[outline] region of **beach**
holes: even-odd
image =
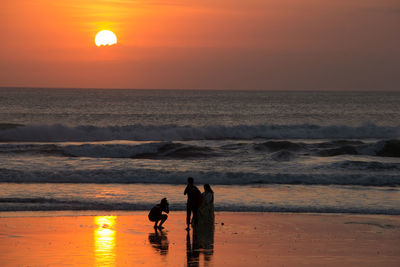
[[[147,212],[77,212],[66,211],[62,212],[4,212],[0,214],[0,261],[2,266],[249,266],[398,266],[400,262],[400,216],[378,215],[310,214],[292,213],[257,213],[235,212],[217,212],[214,235],[207,234],[193,236],[193,230],[188,233],[185,229],[185,213],[172,211],[162,232],[156,232],[147,218]]]

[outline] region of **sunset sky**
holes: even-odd
[[[400,0],[392,0],[200,0],[1,0],[0,5],[0,86],[110,88],[231,89],[284,90],[400,90]],[[114,46],[97,47],[94,42],[96,33],[104,29],[114,31],[119,41]]]

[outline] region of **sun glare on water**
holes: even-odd
[[[117,38],[115,34],[111,31],[107,30],[102,30],[96,34],[95,41],[96,46],[101,47],[99,46],[104,46],[109,45],[109,46],[113,45],[117,43]]]

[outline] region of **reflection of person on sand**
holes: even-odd
[[[156,227],[154,233],[149,233],[148,239],[152,246],[157,251],[162,255],[166,255],[168,254],[169,244],[167,236],[162,230],[159,230],[159,233]]]
[[[156,223],[154,225],[155,230],[158,226],[159,229],[161,229],[165,228],[161,225],[167,220],[168,216],[166,214],[162,214],[162,212],[170,213],[169,212],[169,204],[166,198],[163,198],[160,203],[161,204],[158,204],[151,209],[148,215],[149,220]],[[160,223],[157,227],[157,224],[160,220]]]
[[[194,184],[194,179],[190,176],[187,181],[188,181],[188,184],[183,194],[188,196],[187,205],[187,216],[186,220],[187,226],[186,230],[190,230],[191,214],[193,213],[192,223],[197,224],[197,221],[198,209],[201,198],[201,194],[199,190]]]
[[[200,206],[198,210],[198,218],[197,227],[201,228],[214,227],[214,193],[209,184],[205,184],[204,187],[204,191],[201,196],[201,202]]]
[[[190,237],[190,231],[187,232],[186,242],[187,246],[186,245],[187,259],[187,266],[194,267],[199,266],[200,254],[204,254],[204,266],[208,266],[212,259],[214,244],[214,227],[210,227],[200,228],[197,227],[193,228],[192,243]]]
[[[191,243],[190,236],[190,231],[187,231],[186,242],[186,246],[187,262],[187,266],[190,267],[194,267],[199,266],[199,257],[200,253],[198,248],[194,239],[195,238],[194,231],[193,234],[193,243]]]

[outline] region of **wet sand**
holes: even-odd
[[[171,212],[162,232],[155,232],[151,224],[147,219],[147,212],[32,212],[8,213],[0,213],[0,266],[186,266],[345,266],[400,266],[400,216],[350,215],[267,213],[239,213],[221,212],[216,214],[215,231],[197,232],[193,237],[193,229],[188,236],[185,230],[185,214],[181,212]]]

